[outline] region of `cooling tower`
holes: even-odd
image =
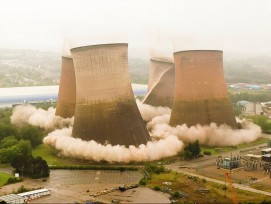
[[[150,91],[159,79],[162,73],[169,69],[170,68],[174,68],[174,64],[165,60],[157,59],[150,59],[150,67],[149,78],[148,87],[148,91]]]
[[[163,72],[160,77],[157,81],[153,86],[144,99],[143,102],[152,106],[164,106],[172,108],[173,102],[174,93],[175,79],[175,70],[173,66],[175,64],[172,64],[172,68],[170,68]]]
[[[175,69],[175,86],[173,107],[170,120],[170,125],[174,126],[186,123],[189,126],[199,124],[204,125],[213,122],[219,125],[224,123],[234,128],[237,127],[230,100],[228,96],[227,89],[223,74],[223,52],[221,51],[195,50],[197,51],[182,51],[174,53]]]
[[[119,44],[109,44],[80,47],[71,49],[73,59],[75,68],[76,84],[76,103],[74,123],[72,134],[73,137],[80,138],[84,140],[94,140],[102,144],[123,145],[137,145],[146,143],[151,139],[135,102],[128,71],[128,44],[117,43]]]
[[[74,70],[73,61],[71,57],[67,56],[62,56],[62,66],[60,83],[59,87],[58,100],[55,115],[60,116],[64,118],[69,118],[73,117],[75,112],[76,94],[75,72]]]

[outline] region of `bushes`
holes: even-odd
[[[21,182],[24,180],[21,178],[9,178],[5,184],[6,185],[16,183]]]
[[[211,152],[209,151],[204,151],[203,154],[206,155],[211,155]]]
[[[147,180],[144,178],[142,178],[139,182],[140,185],[144,185],[144,187],[147,183]]]
[[[164,166],[158,166],[151,164],[150,165],[146,165],[145,168],[146,171],[151,174],[153,173],[158,174],[166,172],[165,171],[165,170]]]
[[[153,189],[157,191],[160,191],[161,190],[160,186],[154,186],[154,188]]]

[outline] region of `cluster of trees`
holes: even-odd
[[[31,154],[30,156],[19,156],[13,159],[13,160],[11,163],[12,167],[14,167],[15,168],[17,173],[19,173],[23,176],[27,176],[31,178],[39,178],[48,177],[50,172],[50,170],[47,163],[43,158],[38,156],[39,157],[34,158]]]
[[[269,90],[265,90],[267,91],[242,91],[238,93],[233,93],[229,92],[229,95],[231,99],[232,103],[236,104],[239,101],[244,100],[252,102],[264,102],[271,101],[271,91]]]
[[[45,177],[49,176],[49,169],[46,161],[40,157],[34,158],[32,155],[32,148],[33,148],[42,143],[43,136],[43,132],[38,128],[33,126],[27,125],[19,128],[10,123],[10,118],[12,111],[11,109],[0,109],[0,163],[11,163],[14,168],[16,168],[16,171],[26,176],[33,178]]]
[[[251,118],[255,124],[259,125],[261,127],[262,131],[262,132],[266,133],[271,134],[271,121],[267,116],[261,115],[254,115],[256,116],[251,116]]]
[[[184,151],[180,153],[182,154],[180,156],[185,159],[188,160],[195,158],[200,156],[201,149],[200,148],[199,142],[197,139],[196,141],[191,143],[189,142],[184,149]]]

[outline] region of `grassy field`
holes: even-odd
[[[212,155],[216,155],[225,152],[227,152],[242,148],[247,148],[253,146],[262,144],[264,145],[266,144],[267,146],[267,142],[270,140],[267,138],[260,138],[250,143],[242,144],[235,146],[218,147],[211,147],[205,146],[201,146],[201,153],[205,152],[203,151],[207,151],[211,152]]]
[[[6,183],[9,178],[13,178],[13,176],[12,175],[1,172],[0,173],[0,187],[1,187]]]
[[[180,203],[202,203],[206,202],[211,203],[232,203],[232,199],[230,191],[223,185],[218,184],[194,177],[190,177],[183,174],[171,171],[172,172],[166,173],[156,174],[152,175],[150,180],[147,181],[147,186],[154,189],[161,189],[161,191],[169,193],[173,195],[177,192],[184,193],[189,197],[186,198],[179,198],[175,197],[174,200]],[[271,201],[270,197],[238,189],[234,189],[238,202],[244,202],[259,203],[265,200]]]
[[[131,163],[127,164],[117,163],[112,164],[104,161],[98,162],[86,160],[77,159],[64,157],[58,156],[59,155],[58,151],[54,148],[46,144],[42,144],[33,149],[32,153],[34,157],[40,156],[47,161],[48,165],[53,166],[58,166],[63,169],[67,167],[73,166],[77,166],[78,167],[75,168],[80,169],[78,166],[82,166],[82,169],[84,169],[84,166],[89,166],[91,169],[91,165],[106,166],[110,167],[108,168],[110,169],[114,167],[118,167],[122,166],[123,167],[127,166],[129,170],[129,166],[132,167],[140,167],[145,165],[141,163]]]
[[[47,161],[48,165],[74,165],[89,164],[79,159],[66,158],[59,156],[58,157],[58,153],[56,149],[46,144],[42,144],[33,149],[32,153],[34,157],[40,156]]]

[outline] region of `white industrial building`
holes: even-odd
[[[40,189],[32,191],[31,191],[18,194],[17,195],[22,197],[24,200],[24,202],[26,202],[30,200],[36,199],[43,196],[48,195],[52,194],[51,193],[51,190],[49,189]]]
[[[0,202],[3,201],[10,204],[21,204],[26,203],[30,200],[36,199],[43,196],[52,194],[50,189],[39,189],[37,190],[22,193],[15,195],[17,194],[11,194],[3,196],[0,197]]]

